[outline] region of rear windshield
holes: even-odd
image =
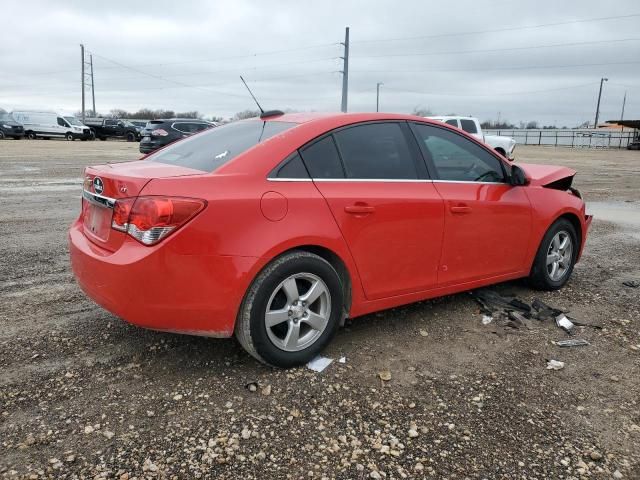
[[[262,141],[298,125],[296,123],[272,121],[265,122],[252,120],[246,120],[233,123],[208,130],[204,133],[196,135],[169,146],[148,157],[150,161],[181,166],[207,172],[211,172]]]

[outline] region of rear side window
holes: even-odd
[[[462,131],[463,130],[468,133],[473,134],[478,133],[477,126],[476,128],[476,124],[473,120],[465,119],[460,119]]]
[[[179,131],[183,133],[190,133],[196,130],[193,129],[193,124],[189,123],[181,122],[179,123],[177,122],[172,125],[174,129]]]
[[[453,119],[451,119],[444,122],[447,124],[456,127],[458,127],[458,123],[457,120]]]
[[[252,147],[271,137],[296,126],[298,124],[288,122],[247,120],[233,123],[209,130],[201,135],[192,136],[169,146],[149,156],[149,160],[156,162],[181,166],[207,172],[211,172]]]
[[[300,156],[298,153],[294,153],[280,166],[269,176],[269,178],[293,179],[310,178]]]
[[[340,159],[333,138],[329,135],[305,148],[301,151],[302,157],[309,172],[312,178],[319,179],[327,179],[344,178],[344,173]]]
[[[400,125],[396,123],[372,123],[353,127],[338,131],[334,134],[344,165],[347,178],[360,179],[418,179],[415,162]]]

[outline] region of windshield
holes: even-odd
[[[15,121],[11,114],[4,112],[5,113],[0,113],[0,121]]]
[[[79,126],[83,126],[83,123],[76,118],[77,117],[69,116],[64,116],[65,120],[72,125]]]
[[[182,166],[207,172],[211,172],[252,147],[271,137],[296,126],[298,124],[289,122],[248,120],[233,123],[223,126],[210,129],[203,133],[184,140],[163,149],[147,158],[155,162]]]

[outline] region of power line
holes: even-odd
[[[493,97],[503,95],[521,95],[543,93],[587,87],[588,86],[590,87],[599,83],[597,82],[590,82],[590,83],[561,87],[550,89],[530,91],[507,92],[503,92],[488,94],[476,94],[442,93],[438,93],[420,92],[412,90],[403,89],[386,86],[386,88],[400,92],[429,96],[440,96],[463,97]]]
[[[383,69],[369,70],[371,69],[361,70],[358,69],[352,70],[356,73],[430,73],[452,72],[481,71],[525,70],[539,69],[570,68],[576,68],[598,66],[633,65],[640,64],[640,61],[631,61],[627,62],[617,62],[595,63],[574,64],[554,65],[538,65],[516,66],[477,67],[473,67],[445,69],[425,69],[413,70]]]
[[[389,38],[385,39],[375,39],[355,41],[351,43],[370,43],[387,42],[413,40],[444,37],[455,36],[464,36],[511,31],[515,31],[565,25],[583,23],[603,21],[626,18],[640,17],[640,13],[632,13],[634,14],[604,17],[598,17],[585,19],[571,20],[560,22],[512,27],[508,27],[496,29],[462,32],[456,32],[417,36]]]
[[[541,48],[551,48],[600,44],[625,42],[632,41],[640,41],[640,37],[635,37],[631,38],[580,42],[574,42],[551,44],[520,47],[505,47],[489,49],[466,50],[433,52],[413,53],[392,54],[372,55],[355,55],[354,58],[378,58],[401,57],[426,56],[463,54],[512,51],[536,49]]]

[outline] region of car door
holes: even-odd
[[[382,122],[361,124],[340,129],[303,148],[300,153],[315,184],[329,206],[355,261],[367,299],[378,299],[435,288],[441,246],[444,215],[443,201],[428,178],[426,168],[406,122]]]
[[[57,119],[56,126],[55,124],[53,130],[51,133],[57,136],[64,136],[69,129],[68,126],[67,122],[61,117],[57,117]]]
[[[460,283],[519,272],[526,268],[525,262],[531,227],[531,206],[523,187],[509,185],[505,165],[492,152],[465,136],[447,129],[431,125],[414,123],[412,127],[432,175],[435,188],[443,198],[445,205],[445,222],[442,253],[439,270],[438,282],[441,286]]]

